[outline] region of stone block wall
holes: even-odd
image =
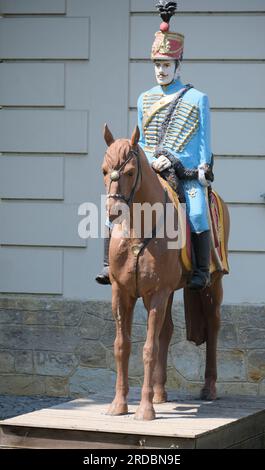
[[[112,318],[110,302],[68,300],[51,297],[41,298],[34,296],[0,296],[0,394],[67,396],[77,397],[105,390],[108,392],[114,390],[116,376],[113,352],[113,344],[115,336],[115,325]],[[265,395],[265,306],[243,305],[223,305],[222,310],[222,322],[218,346],[218,394]],[[173,320],[175,328],[170,348],[168,364],[168,388],[177,390],[179,394],[187,393],[193,396],[197,395],[203,382],[205,355],[205,345],[197,347],[185,340],[185,327],[183,305],[178,303],[173,306]],[[138,386],[142,384],[143,369],[142,360],[142,353],[146,332],[146,311],[139,301],[135,310],[132,338],[132,350],[129,373],[131,385]]]

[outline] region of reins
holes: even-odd
[[[139,147],[135,150],[130,150],[128,156],[119,168],[111,171],[110,176],[110,182],[107,195],[107,198],[121,199],[130,207],[134,197],[140,177],[142,183],[142,172],[140,160],[140,156]],[[110,193],[111,186],[112,182],[116,182],[119,181],[122,174],[122,171],[129,161],[136,156],[137,164],[137,173],[135,181],[132,189],[128,197],[127,197],[121,193]],[[139,243],[132,246],[132,251],[135,257],[135,264],[134,268],[135,276],[136,296],[139,297],[138,280],[138,270],[139,258],[141,254],[151,240],[154,239],[157,231],[157,224],[155,224],[152,230],[151,236],[145,238]],[[166,204],[168,197],[166,189],[164,187],[164,195],[163,210],[164,228],[165,226],[166,208]],[[160,228],[161,217],[158,224]]]

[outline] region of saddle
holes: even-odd
[[[208,192],[208,217],[211,234],[211,250],[210,273],[220,271],[227,275],[229,272],[229,267],[225,247],[224,224],[224,218],[221,200],[217,192],[216,192],[211,188],[207,188]],[[187,241],[181,249],[181,259],[184,271],[188,273],[192,272],[192,256],[191,233],[190,224],[187,215],[181,205],[182,197],[178,197],[177,193],[173,190],[171,186],[163,177],[159,176],[161,182],[164,187],[171,196],[175,207],[178,211],[179,217],[179,229],[181,232],[182,239]]]

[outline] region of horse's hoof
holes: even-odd
[[[111,404],[106,413],[108,415],[116,416],[121,415],[128,414],[128,407],[127,403],[115,403],[115,402]]]
[[[153,399],[153,403],[156,404],[166,403],[167,401],[167,394],[168,393],[164,392],[157,393],[155,391]]]
[[[217,396],[216,391],[215,389],[203,388],[200,393],[200,398],[201,400],[210,401],[216,400]]]
[[[155,411],[153,407],[149,407],[139,406],[134,416],[134,419],[139,420],[147,420],[145,421],[153,420],[156,418]]]

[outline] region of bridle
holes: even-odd
[[[136,150],[131,149],[128,154],[126,159],[118,169],[111,170],[110,175],[110,182],[107,194],[107,198],[111,198],[123,200],[126,204],[130,207],[134,197],[138,184],[140,178],[142,179],[142,171],[140,161],[140,156],[139,147],[137,146]],[[121,176],[122,171],[129,161],[135,157],[137,162],[137,173],[135,181],[131,191],[128,197],[127,197],[120,193],[110,193],[111,186],[112,182],[118,182]],[[151,236],[145,238],[139,243],[132,246],[131,248],[135,258],[134,268],[135,276],[136,295],[139,297],[138,282],[138,268],[139,258],[141,254],[150,241],[155,238],[157,229],[156,223],[152,230]],[[165,224],[166,204],[168,197],[166,189],[164,189],[164,209],[163,214],[164,226],[165,228]],[[161,220],[159,220],[158,225],[160,225]]]
[[[142,176],[140,160],[139,155],[139,149],[138,145],[136,150],[131,149],[128,154],[127,158],[118,169],[112,170],[110,173],[110,182],[106,198],[122,199],[129,207],[132,202],[138,185],[139,180]],[[137,166],[137,173],[135,181],[131,191],[128,197],[127,197],[120,193],[110,193],[111,186],[112,182],[118,182],[122,174],[122,171],[129,161],[136,156]]]

